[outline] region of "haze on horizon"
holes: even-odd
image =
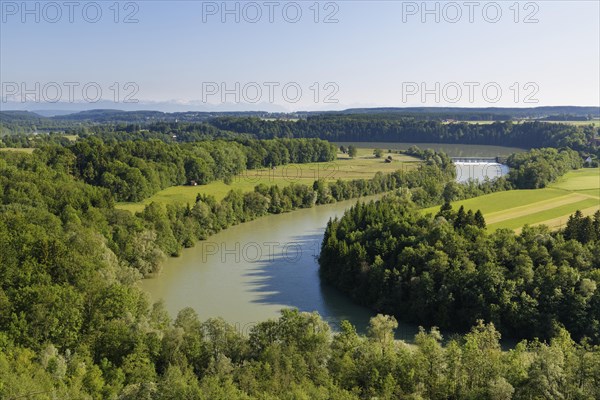
[[[333,2],[222,2],[190,1],[76,2],[72,9],[57,1],[54,9],[43,2],[0,1],[0,72],[2,109],[54,109],[73,110],[107,108],[131,110],[150,109],[165,111],[258,111],[335,110],[359,107],[529,107],[557,105],[600,106],[600,3],[596,1],[476,2],[400,2],[337,1]]]

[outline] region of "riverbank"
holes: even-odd
[[[342,215],[346,209],[355,204],[359,200],[353,199],[298,210],[287,213],[264,215],[242,224],[233,224],[222,230],[210,234],[193,248],[182,252],[180,257],[168,259],[159,279],[149,279],[142,282],[142,288],[152,294],[153,300],[164,299],[168,310],[173,314],[188,306],[193,307],[203,319],[220,316],[244,331],[258,321],[276,317],[282,308],[294,307],[304,311],[318,311],[334,328],[344,319],[349,320],[363,332],[374,312],[356,305],[336,290],[321,283],[318,273],[319,268],[316,259],[319,253],[324,230],[329,220]],[[418,331],[417,325],[401,324],[398,330],[398,339],[411,340]],[[398,187],[399,182],[392,178],[387,184],[375,186],[383,192]],[[410,180],[412,186],[421,179],[416,177]],[[374,199],[383,196],[379,194],[362,199]],[[438,167],[428,166],[438,172]],[[440,158],[439,165],[445,165]],[[388,179],[385,174],[381,179]]]
[[[319,267],[316,258],[319,253],[324,229],[331,218],[340,217],[349,208],[359,201],[377,200],[385,194],[380,194],[276,215],[271,215],[228,228],[199,243],[194,247],[183,251],[180,257],[168,259],[160,276],[141,281],[140,287],[151,295],[153,302],[163,299],[170,314],[175,315],[184,307],[192,307],[202,320],[215,317],[221,317],[241,331],[246,333],[256,324],[267,319],[278,317],[280,309],[293,307],[303,311],[317,311],[335,330],[343,320],[348,320],[355,325],[360,332],[365,332],[369,319],[376,314],[367,308],[354,304],[350,299],[335,289],[321,283],[318,272]],[[412,340],[419,327],[408,324],[400,324],[396,334],[398,339]]]

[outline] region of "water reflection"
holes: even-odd
[[[295,307],[302,311],[316,311],[336,329],[345,318],[355,325],[360,332],[365,332],[370,318],[374,316],[374,312],[353,302],[335,289],[321,283],[318,272],[317,256],[319,252],[324,230],[329,219],[343,214],[346,209],[355,204],[354,200],[284,214],[267,216],[251,222],[232,227],[183,252],[181,257],[168,260],[162,274],[156,278],[143,281],[141,286],[150,293],[153,300],[164,299],[167,308],[172,315],[187,306],[194,308],[202,320],[219,316],[246,332],[257,322],[277,317],[282,308]],[[411,339],[418,328],[410,325],[410,329],[399,329],[399,337]]]

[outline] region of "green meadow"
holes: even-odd
[[[430,149],[443,152],[452,157],[506,157],[514,153],[518,153],[527,151],[521,148],[489,145],[459,144],[439,143],[419,143],[375,142],[335,142],[336,145],[353,145],[366,151],[377,148],[384,150],[384,155],[389,149],[394,150],[406,150],[411,147],[415,146],[421,149]]]
[[[546,188],[533,190],[517,190],[495,193],[452,203],[455,209],[461,206],[474,211],[479,209],[484,215],[489,229],[493,230],[503,228],[518,230],[527,224],[532,225],[544,224],[554,229],[559,228],[565,224],[569,216],[579,209],[585,215],[591,215],[600,208],[600,171],[597,167],[593,169],[582,169],[570,172],[553,184]],[[422,211],[426,213],[436,213],[440,207],[432,207]]]
[[[142,211],[146,205],[152,202],[158,202],[166,204],[194,204],[198,194],[212,195],[218,200],[222,199],[232,190],[240,190],[244,192],[250,192],[261,183],[269,186],[277,185],[283,188],[293,183],[298,183],[310,185],[317,179],[323,179],[327,181],[362,179],[370,179],[379,171],[385,174],[401,169],[414,168],[421,160],[402,154],[389,154],[384,151],[383,158],[374,158],[372,149],[358,149],[357,157],[351,158],[344,154],[338,154],[337,160],[325,163],[289,164],[270,169],[249,170],[239,175],[235,176],[230,184],[219,181],[212,182],[206,185],[196,186],[176,186],[167,188],[146,199],[142,202],[117,204],[117,208],[135,212]],[[393,156],[393,161],[387,164],[384,160],[389,155]]]
[[[540,122],[553,123],[565,124],[579,126],[588,126],[586,125],[600,126],[600,119],[593,119],[586,121],[572,121],[550,120],[536,120]],[[470,121],[457,121],[471,124],[475,124],[488,125],[499,121],[486,120],[478,121],[474,121],[468,120]],[[512,123],[517,124],[525,122],[530,122],[533,120],[516,120]]]
[[[561,120],[553,121],[545,121],[543,122],[554,123],[568,124],[570,125],[583,126],[592,125],[597,127],[600,126],[600,120],[596,119],[592,119],[594,120],[584,121],[559,121]]]

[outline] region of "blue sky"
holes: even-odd
[[[0,71],[3,94],[14,89],[11,83],[21,84],[37,93],[42,104],[52,96],[41,89],[51,81],[62,86],[61,102],[68,101],[66,81],[80,84],[74,91],[77,101],[83,101],[81,87],[91,82],[101,88],[103,100],[122,104],[127,94],[140,101],[138,108],[162,108],[170,102],[184,109],[246,109],[295,110],[335,109],[371,106],[492,106],[523,107],[549,105],[600,105],[600,10],[598,1],[548,1],[526,2],[476,2],[470,23],[469,8],[465,2],[428,2],[427,7],[434,13],[422,15],[423,2],[359,1],[315,2],[273,2],[273,22],[269,21],[269,7],[266,2],[228,2],[226,7],[240,12],[223,15],[223,2],[181,1],[153,1],[119,2],[116,17],[114,1],[78,2],[73,11],[73,22],[69,21],[69,9],[58,0],[61,17],[45,2],[28,2],[29,13],[25,13],[20,2],[1,0]],[[97,7],[103,12],[96,23],[92,23]],[[261,9],[262,17],[252,24],[256,9]],[[331,14],[338,22],[324,23],[325,16]],[[129,13],[138,22],[123,23]],[[22,98],[19,92],[10,98],[18,103]],[[298,7],[303,14],[293,23]],[[2,101],[2,109],[15,104]],[[125,88],[127,81],[135,84]]]

